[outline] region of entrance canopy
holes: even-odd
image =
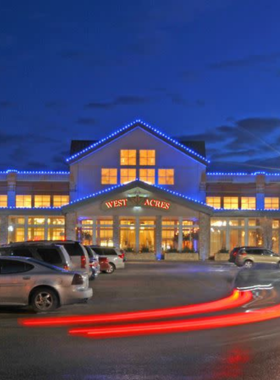
[[[164,217],[173,216],[182,216],[197,219],[200,212],[208,215],[212,215],[213,209],[202,202],[189,198],[179,193],[167,190],[155,185],[151,185],[138,180],[122,185],[114,186],[75,201],[67,205],[62,207],[63,213],[76,213],[77,217],[88,218],[101,215],[104,216],[122,215],[131,216],[151,216],[160,215]]]

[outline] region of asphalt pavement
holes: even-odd
[[[94,340],[87,337],[69,336],[67,327],[45,328],[39,327],[29,328],[18,325],[18,319],[31,317],[42,318],[48,315],[35,315],[30,310],[15,308],[2,308],[0,310],[0,380],[16,379],[89,380],[93,379],[100,380],[168,380],[247,379],[266,380],[280,379],[280,319],[246,325],[180,333],[124,337]],[[133,311],[180,306],[211,301],[226,297],[231,293],[234,279],[239,270],[234,265],[226,263],[179,263],[157,262],[141,263],[127,263],[125,270],[117,270],[111,275],[100,275],[98,279],[91,283],[94,294],[92,299],[86,304],[63,307],[50,314],[54,316],[86,315]],[[279,275],[275,271],[274,278]]]

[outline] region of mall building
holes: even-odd
[[[208,162],[205,152],[204,142],[177,141],[138,119],[99,141],[72,141],[70,156],[67,160],[70,172],[49,172],[8,170],[0,172],[0,243],[47,239],[51,240],[68,239],[77,239],[85,243],[119,247],[125,250],[129,258],[148,258],[163,257],[167,260],[188,260],[227,257],[229,250],[238,245],[263,245],[279,253],[280,211],[279,207],[280,185],[280,173],[266,173],[262,172],[250,173],[215,173],[207,171]]]

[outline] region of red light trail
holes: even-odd
[[[83,316],[56,317],[50,318],[31,318],[18,320],[21,325],[32,327],[50,327],[71,325],[80,324],[101,324],[113,322],[125,322],[139,320],[156,319],[160,319],[172,317],[185,316],[201,313],[215,312],[238,307],[248,303],[252,298],[252,292],[242,292],[236,289],[235,289],[231,295],[225,298],[218,300],[199,304],[170,308],[121,313],[103,314]]]
[[[78,335],[98,339],[106,338],[123,337],[140,335],[163,334],[185,332],[209,329],[221,328],[259,322],[280,317],[280,305],[269,307],[254,311],[211,317],[188,320],[176,321],[160,322],[154,323],[156,322],[137,324],[119,325],[105,327],[87,328],[73,329],[68,332],[72,335]]]

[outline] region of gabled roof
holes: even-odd
[[[84,206],[95,201],[99,201],[106,197],[108,193],[112,196],[117,194],[121,191],[122,192],[127,191],[133,189],[137,187],[143,189],[147,191],[156,191],[164,197],[169,196],[167,197],[177,203],[180,203],[185,206],[195,210],[201,212],[211,215],[213,214],[213,208],[202,202],[184,195],[175,191],[169,190],[157,185],[152,185],[137,179],[137,180],[124,184],[116,185],[98,192],[89,195],[75,200],[66,205],[62,206],[62,211],[66,213],[76,209],[80,206]]]
[[[111,142],[115,139],[118,138],[134,129],[139,127],[165,142],[169,144],[184,153],[205,165],[211,163],[207,159],[200,154],[189,148],[183,144],[144,122],[140,120],[136,120],[131,123],[119,129],[105,138],[98,141],[85,148],[66,159],[67,163],[72,163],[82,158],[100,148]]]

